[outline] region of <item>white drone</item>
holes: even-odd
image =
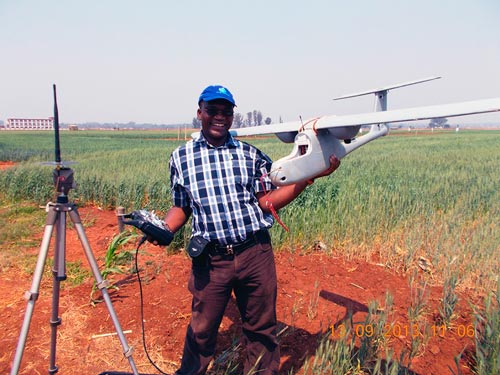
[[[333,115],[314,118],[304,122],[298,121],[234,129],[229,130],[233,136],[243,136],[269,134],[274,134],[282,141],[286,143],[294,143],[293,150],[289,155],[278,160],[273,163],[270,175],[272,182],[278,186],[287,185],[312,178],[329,167],[329,158],[334,153],[339,160],[353,151],[369,142],[387,134],[389,130],[388,123],[401,122],[468,115],[491,112],[500,111],[500,98],[472,101],[443,105],[420,107],[387,111],[387,95],[389,90],[438,79],[442,77],[432,77],[414,81],[402,83],[378,89],[339,97],[334,100],[356,97],[369,94],[376,94],[375,112],[362,114],[337,116]],[[368,133],[356,138],[362,125],[371,125]],[[196,137],[198,133],[194,133],[192,137]]]

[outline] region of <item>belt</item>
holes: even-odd
[[[267,229],[262,229],[257,232],[253,233],[249,233],[244,241],[238,243],[230,244],[221,244],[217,242],[210,242],[207,248],[209,255],[237,255],[249,248],[259,243],[270,243],[270,237]]]

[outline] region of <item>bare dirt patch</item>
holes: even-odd
[[[377,300],[383,306],[387,290],[395,297],[391,324],[400,326],[401,330],[390,331],[386,337],[397,352],[410,345],[411,333],[408,329],[407,309],[410,303],[410,290],[407,278],[375,264],[351,261],[319,253],[291,254],[283,251],[276,254],[279,287],[278,316],[284,330],[281,336],[282,364],[280,374],[300,374],[302,365],[316,349],[319,337],[333,325],[340,327],[343,319],[352,314],[354,322],[363,323],[370,301]],[[150,356],[164,372],[172,373],[180,362],[185,331],[190,318],[190,295],[186,288],[190,270],[190,259],[183,253],[168,256],[165,250],[147,243],[141,249],[139,260],[143,285],[145,335]],[[59,307],[62,324],[58,329],[57,354],[56,362],[63,374],[99,374],[105,371],[131,371],[127,360],[123,358],[122,349],[105,304],[101,302],[94,307],[89,303],[94,278],[89,278],[79,286],[71,287],[63,282]],[[26,307],[23,293],[31,287],[32,277],[14,266],[1,273],[0,290],[2,298],[0,325],[0,373],[9,373]],[[449,366],[457,372],[454,357],[473,344],[473,338],[460,336],[456,328],[471,325],[471,314],[467,304],[467,296],[461,296],[458,316],[454,323],[455,328],[444,332],[435,331],[411,365],[414,374],[449,374]],[[158,373],[149,363],[142,346],[139,288],[136,275],[124,274],[112,276],[119,288],[110,290],[114,307],[128,343],[134,350],[133,357],[140,373]],[[52,280],[50,274],[46,273],[42,281],[21,365],[20,374],[46,374],[49,365]],[[107,246],[118,231],[116,213],[89,207],[78,209],[83,221],[92,224],[85,230],[95,256],[101,268]],[[236,305],[230,302],[221,326],[218,345],[219,352],[228,348],[242,333]],[[81,260],[83,268],[89,268],[75,230],[67,228],[67,262]],[[426,313],[430,327],[438,310],[443,288],[435,286],[431,288]],[[472,373],[462,360],[460,369],[464,375]],[[43,228],[32,236],[41,242]],[[35,256],[39,249],[34,247],[27,252]]]
[[[11,167],[15,165],[15,163],[11,161],[0,161],[0,170],[3,170]]]

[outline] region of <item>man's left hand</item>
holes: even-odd
[[[340,161],[335,155],[331,155],[329,159],[330,163],[330,167],[313,178],[317,178],[330,175],[331,174],[340,166]]]

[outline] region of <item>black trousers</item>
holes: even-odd
[[[276,337],[277,329],[276,307],[277,287],[276,268],[271,243],[258,243],[237,255],[202,255],[202,259],[197,258],[193,265],[188,287],[192,295],[192,316],[187,330],[181,366],[176,375],[196,375],[205,373],[215,351],[218,330],[226,307],[234,289],[237,305],[241,315],[244,335],[243,343],[246,347],[247,357],[244,363],[244,375],[252,370],[261,375],[278,375],[280,360],[280,353]]]

